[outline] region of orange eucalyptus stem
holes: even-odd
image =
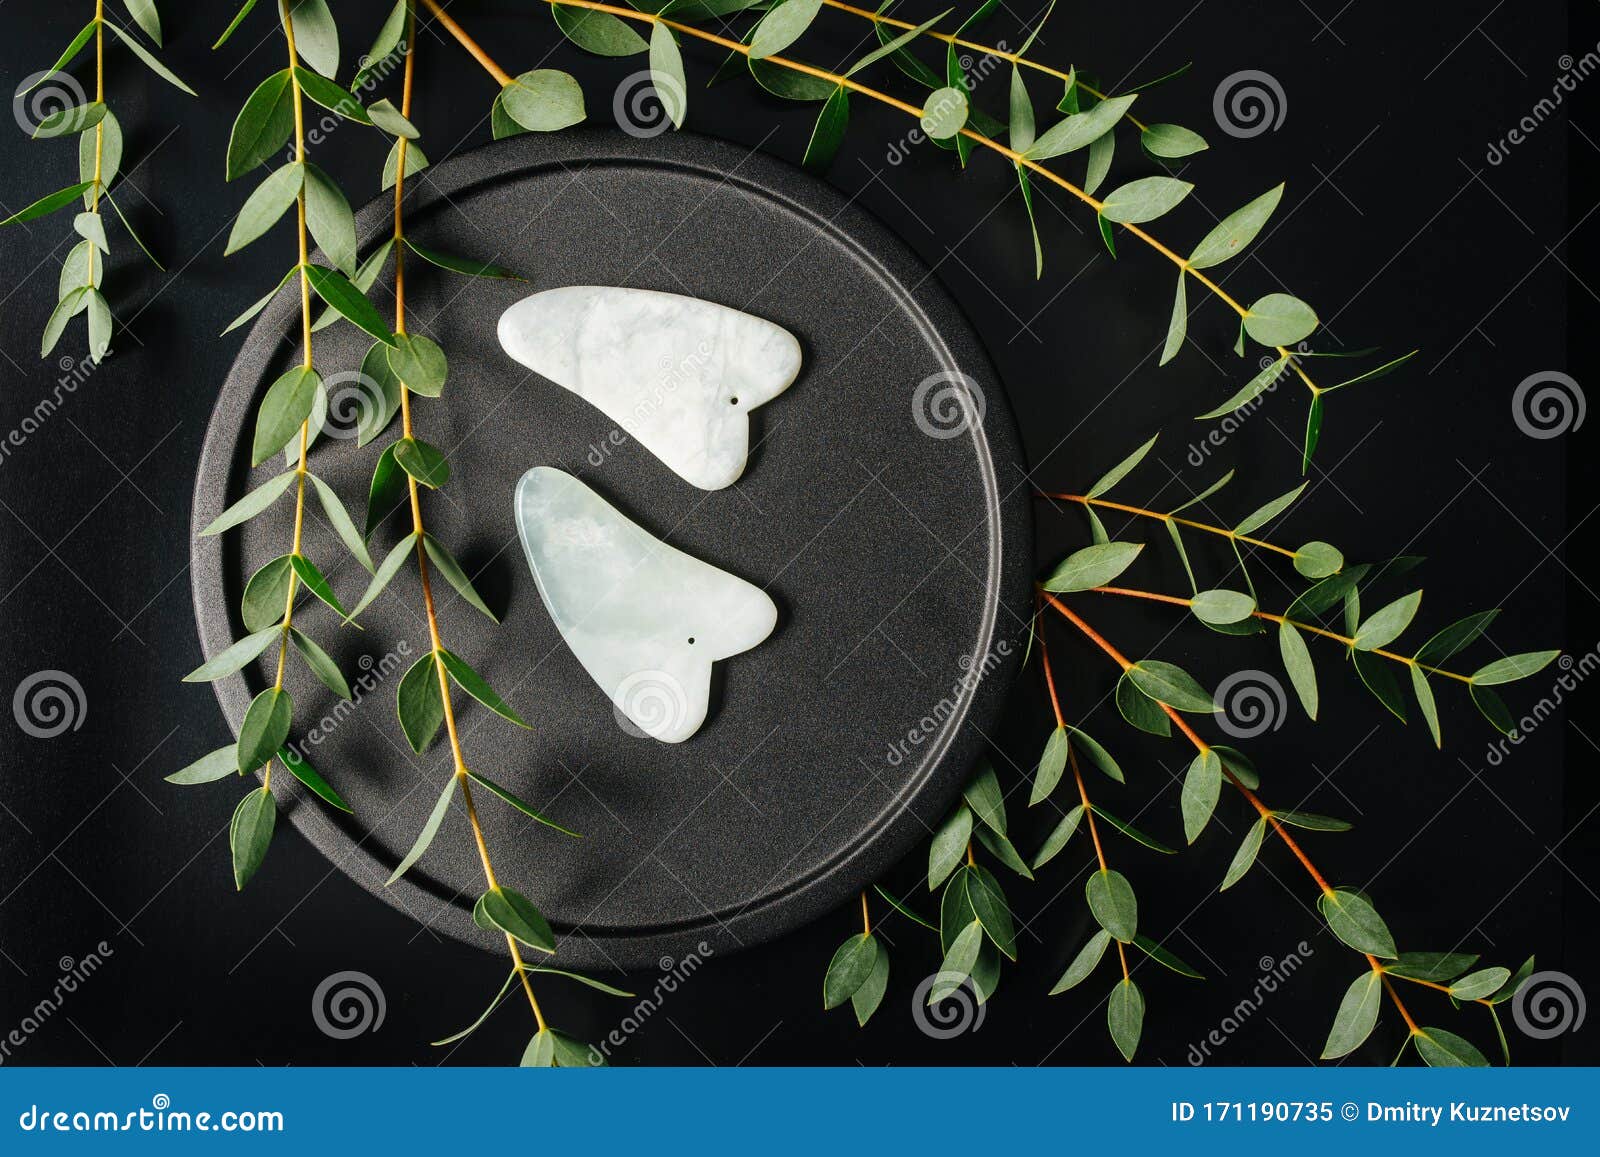
[[[1250,545],[1291,558],[1298,557],[1298,552],[1261,539],[1236,533],[1229,529],[1136,506],[1118,502],[1068,493],[1039,492],[1038,497],[1051,500],[1073,502],[1087,506],[1095,506],[1165,522],[1173,523]]]
[[[1292,852],[1324,895],[1331,893],[1332,888],[1301,847],[1258,796],[1237,779],[1224,762],[1222,766],[1224,775],[1273,829],[1275,833]],[[1131,664],[1121,653],[1060,600],[1047,593],[1043,596],[1057,610],[1126,670]],[[1169,718],[1202,754],[1212,749],[1178,711],[1165,704],[1160,705]],[[1394,987],[1388,983],[1382,963],[1371,953],[1362,953],[1371,969],[1383,976],[1389,994],[1409,1026],[1415,1031],[1415,1025]]]

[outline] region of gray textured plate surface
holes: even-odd
[[[419,434],[449,452],[454,476],[425,506],[431,530],[453,548],[504,621],[497,628],[442,586],[443,636],[536,726],[520,732],[461,696],[468,762],[585,835],[576,841],[548,831],[489,797],[479,802],[500,879],[530,895],[554,923],[569,965],[638,967],[705,942],[720,952],[774,937],[831,909],[904,855],[937,823],[971,768],[1023,654],[1031,565],[1031,521],[1014,422],[989,361],[960,311],[901,241],[826,186],[775,160],[709,139],[677,133],[646,141],[602,131],[516,138],[436,165],[416,189],[407,227],[424,244],[505,264],[526,275],[527,283],[458,278],[413,259],[408,265],[409,328],[435,336],[451,355],[445,398],[417,403]],[[781,608],[778,630],[759,648],[719,665],[707,725],[676,747],[629,736],[557,635],[524,564],[512,520],[512,489],[524,470],[543,463],[573,471],[653,534],[767,589]],[[574,283],[629,285],[697,295],[772,319],[801,338],[806,364],[793,387],[754,414],[752,461],[736,486],[707,494],[684,483],[578,398],[511,363],[494,341],[497,316],[526,292]],[[341,705],[291,660],[297,739],[356,809],[346,818],[288,785],[283,806],[303,833],[354,879],[442,931],[489,945],[468,916],[482,879],[459,804],[423,861],[392,889],[381,884],[423,824],[449,771],[443,743],[415,758],[399,733],[392,700],[399,675],[428,645],[412,567],[363,616],[364,631],[340,627],[328,609],[307,602],[296,616],[351,674],[358,702]],[[281,463],[248,470],[249,431],[264,387],[297,357],[298,299],[286,291],[252,329],[216,406],[199,470],[193,519],[197,529]],[[193,578],[200,637],[209,655],[243,632],[236,610],[245,577],[288,548],[291,508],[287,500],[240,531],[194,542]],[[374,459],[393,431],[372,446],[326,436],[312,450],[312,467],[359,510]],[[369,340],[343,322],[316,335],[316,359],[339,407]],[[306,548],[346,600],[358,598],[366,579],[309,503]],[[270,673],[263,663],[216,687],[232,727]],[[387,198],[358,214],[364,254],[389,230]],[[373,540],[379,558],[407,529],[393,518]],[[373,299],[388,307],[387,273]]]

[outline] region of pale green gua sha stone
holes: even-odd
[[[749,445],[749,411],[775,398],[796,379],[802,351],[795,337],[776,324],[718,304],[670,293],[624,288],[573,286],[539,292],[509,307],[498,321],[498,337],[505,352],[519,363],[586,399],[690,484],[712,491],[736,482],[745,468]]]
[[[578,479],[556,468],[538,467],[523,475],[515,494],[515,518],[524,550],[544,604],[573,654],[611,700],[619,716],[645,735],[673,744],[692,737],[707,716],[712,664],[757,646],[773,631],[778,617],[774,602],[759,588],[666,544],[633,523]]]

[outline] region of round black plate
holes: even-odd
[[[835,907],[927,837],[968,775],[1024,651],[1030,597],[1031,521],[1016,429],[993,369],[961,312],[901,241],[825,185],[775,160],[709,139],[679,133],[644,141],[602,131],[514,138],[435,166],[416,186],[407,228],[423,245],[506,264],[526,283],[466,278],[408,261],[408,328],[436,337],[452,359],[445,397],[417,403],[419,434],[448,452],[454,475],[425,505],[430,530],[452,547],[504,621],[496,627],[440,583],[444,644],[470,661],[535,727],[522,732],[458,695],[468,763],[584,835],[554,834],[480,790],[479,803],[499,879],[529,895],[557,927],[562,962],[589,967],[636,967],[702,944],[720,952],[779,935]],[[655,535],[767,589],[781,609],[779,628],[762,646],[717,666],[711,718],[689,742],[670,746],[628,735],[554,630],[527,570],[512,521],[513,484],[540,463],[571,470]],[[499,351],[494,324],[504,308],[534,290],[581,283],[655,288],[706,298],[779,322],[802,340],[806,363],[794,386],[754,414],[753,455],[740,483],[713,494],[691,488],[577,397],[523,370]],[[399,731],[393,701],[400,673],[427,648],[418,580],[409,566],[352,629],[319,604],[306,603],[294,620],[322,641],[359,687],[356,705],[340,704],[291,659],[297,739],[356,811],[348,818],[286,783],[282,805],[299,830],[355,880],[438,929],[489,946],[468,915],[483,881],[459,802],[424,859],[393,888],[382,883],[424,824],[450,769],[444,743],[414,757]],[[289,290],[264,311],[235,363],[209,426],[195,494],[196,529],[282,464],[247,467],[254,412],[265,387],[298,357],[298,296]],[[289,548],[291,501],[235,532],[194,541],[193,576],[199,634],[209,655],[243,633],[236,608],[247,575]],[[324,436],[310,463],[360,514],[373,461],[394,430],[369,447]],[[309,501],[306,550],[350,603],[367,580]],[[344,322],[316,334],[316,358],[325,378],[357,368],[370,340]],[[264,663],[216,686],[232,727],[270,674]],[[364,254],[387,235],[391,205],[383,198],[358,214]],[[379,559],[408,528],[393,518],[372,543]],[[388,307],[388,273],[371,296]]]

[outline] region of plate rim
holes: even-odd
[[[947,365],[991,385],[1001,404],[984,404],[972,439],[991,527],[988,582],[977,655],[995,650],[1000,611],[1009,604],[1020,617],[1031,612],[1034,536],[1032,502],[1025,484],[1004,489],[996,463],[1025,464],[1020,433],[999,375],[971,322],[934,272],[889,226],[827,183],[770,154],[690,131],[641,139],[612,128],[590,127],[553,134],[522,134],[463,152],[432,167],[407,204],[418,213],[478,185],[553,165],[642,165],[689,171],[747,188],[797,214],[851,249],[931,328],[930,342],[943,351]],[[692,951],[726,953],[778,939],[838,907],[906,856],[957,797],[1022,664],[1014,646],[988,674],[972,682],[962,706],[924,751],[931,769],[905,790],[911,797],[846,846],[802,877],[725,915],[709,912],[694,921],[620,932],[590,926],[563,929],[562,956],[569,963],[602,970],[653,965],[660,959]],[[228,593],[225,536],[201,537],[199,533],[239,492],[238,439],[282,349],[275,337],[299,314],[299,295],[286,283],[256,319],[238,350],[208,418],[196,471],[190,531],[191,599],[202,653],[212,656],[237,638],[237,612]],[[366,891],[408,915],[457,897],[410,874],[385,887],[391,868],[362,838],[371,829],[308,803],[298,782],[280,798],[280,810],[315,849]],[[393,197],[382,192],[355,214],[359,253],[368,254],[392,226]],[[227,725],[236,734],[253,692],[243,671],[211,684]],[[469,922],[428,920],[428,926],[457,940],[497,952],[500,938],[480,932]]]

